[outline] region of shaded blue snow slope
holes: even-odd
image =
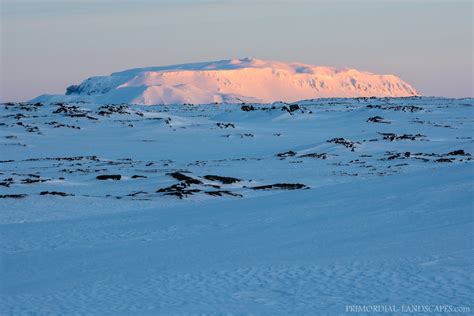
[[[5,104],[1,106],[0,154],[1,312],[6,315],[37,314],[67,315],[71,314],[122,315],[254,314],[259,315],[344,314],[347,305],[366,304],[397,305],[446,305],[473,308],[474,282],[472,128],[473,100],[432,98],[364,99],[321,99],[294,103],[143,107],[126,105],[62,104]]]

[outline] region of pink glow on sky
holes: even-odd
[[[75,1],[59,0],[3,0],[1,14],[1,101],[27,100],[44,93],[64,93],[66,87],[80,82],[89,76],[103,75],[129,68],[225,59],[248,56],[272,60],[297,61],[309,64],[342,67],[351,67],[376,73],[387,73],[399,76],[418,89],[421,94],[459,97],[472,96],[472,46],[472,1],[466,1],[298,1],[192,1],[140,0],[136,1],[84,0]]]

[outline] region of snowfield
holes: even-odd
[[[407,307],[448,305],[470,315],[473,310],[474,285],[473,144],[473,99],[407,98],[314,99],[294,103],[146,106],[122,104],[98,104],[82,102],[10,103],[1,105],[0,154],[1,314],[6,315],[150,315],[243,314],[266,315],[344,315],[350,306],[371,305]]]
[[[419,95],[414,88],[394,75],[380,75],[348,68],[338,69],[332,67],[316,66],[299,63],[288,63],[249,58],[208,62],[133,69],[114,73],[109,76],[101,76],[88,78],[78,85],[67,87],[66,95],[44,95],[37,98],[32,102],[71,102],[84,101],[96,103],[128,103],[145,105],[190,103],[194,104],[255,102],[266,103],[277,101],[295,102],[299,100],[326,97],[366,97],[370,96],[389,97],[403,97]]]

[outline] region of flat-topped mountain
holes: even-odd
[[[276,101],[292,102],[304,99],[331,97],[402,97],[418,95],[417,91],[409,84],[394,75],[380,75],[348,68],[338,69],[332,67],[316,66],[299,63],[289,63],[247,58],[218,61],[134,69],[113,73],[108,76],[99,76],[86,79],[81,84],[68,87],[65,95],[45,95],[38,97],[34,101],[85,101],[99,103],[125,103],[151,105],[160,104],[176,104],[191,103],[195,104],[252,102],[269,103]]]

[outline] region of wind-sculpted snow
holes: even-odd
[[[0,154],[1,310],[4,315],[33,314],[165,314],[282,314],[344,314],[348,305],[447,305],[471,309],[474,296],[472,190],[474,147],[472,137],[473,99],[411,98],[318,99],[288,103],[258,104],[142,106],[124,104],[58,103],[9,103],[1,105]]]
[[[93,77],[87,79],[80,84],[67,87],[66,96],[52,96],[46,95],[37,98],[33,101],[53,101],[60,102],[85,101],[97,103],[129,103],[146,105],[169,104],[190,104],[258,102],[268,103],[276,101],[294,102],[298,100],[325,97],[402,97],[419,95],[414,88],[394,75],[379,75],[347,68],[339,69],[295,63],[286,63],[247,58],[200,63],[135,69],[114,73],[109,76]]]

